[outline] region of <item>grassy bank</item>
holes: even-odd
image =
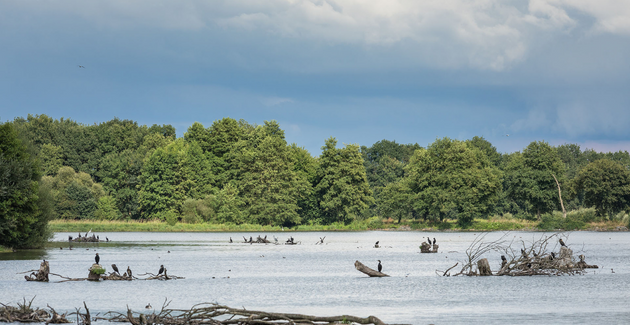
[[[9,248],[3,247],[5,246],[0,246],[0,253],[5,253],[12,252],[13,250]]]
[[[285,231],[355,231],[378,230],[410,230],[433,231],[504,231],[517,230],[540,231],[569,230],[594,230],[605,231],[626,230],[627,222],[621,220],[605,221],[600,220],[588,222],[569,217],[565,219],[556,215],[543,218],[541,221],[535,221],[506,217],[493,217],[486,219],[475,219],[470,227],[463,229],[458,226],[456,221],[432,222],[427,222],[416,220],[404,220],[400,223],[390,219],[371,218],[367,220],[354,222],[348,225],[335,223],[331,225],[302,225],[290,228],[284,228]],[[85,232],[91,229],[94,232],[258,232],[281,231],[283,227],[245,224],[240,225],[228,224],[194,224],[178,223],[171,226],[165,222],[155,221],[142,222],[138,221],[78,221],[56,220],[49,223],[51,230],[55,232]]]

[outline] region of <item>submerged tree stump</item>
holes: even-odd
[[[483,258],[483,259],[478,260],[477,265],[480,277],[481,276],[491,276],[492,274],[492,272],[487,258]]]
[[[581,269],[590,268],[598,268],[598,266],[596,265],[590,265],[585,262],[585,256],[583,255],[579,255],[579,257],[580,261],[576,263],[576,267],[577,267]]]
[[[47,282],[49,281],[49,262],[44,260],[40,265],[40,267],[37,273],[33,272],[29,275],[25,275],[25,279],[28,281],[32,281]],[[29,272],[31,271],[26,271]]]
[[[354,265],[357,270],[369,276],[370,277],[388,277],[390,276],[386,274],[370,268],[366,266],[357,260]]]
[[[436,244],[431,245],[426,242],[423,242],[420,247],[421,253],[437,253],[440,245]]]
[[[572,268],[574,267],[573,262],[573,251],[567,247],[563,245],[560,249],[559,256],[556,260],[554,260],[555,264],[560,268]]]
[[[101,276],[101,275],[105,273],[105,268],[99,264],[94,263],[88,270],[89,270],[88,278],[86,279],[93,281],[99,281]]]

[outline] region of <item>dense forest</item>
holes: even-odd
[[[559,198],[560,187],[566,211],[589,209],[596,218],[611,219],[630,208],[630,156],[628,152],[600,153],[571,144],[554,147],[545,142],[532,142],[520,152],[502,154],[482,136],[463,141],[446,138],[438,139],[425,147],[382,140],[368,147],[349,144],[339,147],[335,138],[325,139],[319,157],[314,157],[305,149],[285,140],[284,132],[276,121],[265,121],[263,125],[250,124],[246,121],[224,118],[207,127],[197,122],[188,128],[183,137],[177,138],[171,125],[143,126],[133,121],[116,119],[88,126],[68,119],[53,119],[45,115],[29,116],[0,124],[0,235],[20,243],[17,229],[36,231],[49,219],[149,220],[156,219],[172,222],[283,225],[348,223],[367,218],[418,219],[435,222],[454,219],[462,226],[469,225],[474,218],[502,215],[534,220],[562,208]]]

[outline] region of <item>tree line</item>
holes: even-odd
[[[0,234],[4,238],[18,237],[20,227],[37,230],[50,219],[144,220],[159,219],[168,222],[283,225],[348,223],[370,217],[440,221],[455,219],[462,226],[469,225],[474,218],[510,214],[522,218],[534,219],[560,208],[556,178],[561,186],[566,209],[595,208],[597,216],[610,218],[630,206],[630,156],[628,152],[600,153],[571,144],[552,147],[548,143],[535,141],[519,152],[501,154],[482,136],[463,141],[446,138],[439,139],[425,147],[382,140],[369,147],[349,144],[339,147],[335,138],[325,139],[320,156],[314,157],[302,147],[287,143],[284,132],[276,121],[265,121],[262,126],[226,117],[206,126],[196,122],[189,127],[183,137],[177,138],[172,125],[155,125],[148,127],[129,120],[114,119],[100,124],[84,125],[68,119],[53,119],[45,115],[28,116],[2,124],[0,160],[0,191],[2,210]]]

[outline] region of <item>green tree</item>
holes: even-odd
[[[491,163],[495,166],[500,167],[502,159],[502,156],[492,144],[483,137],[476,136],[471,139],[465,142],[470,146],[476,147],[481,150],[487,156]]]
[[[598,215],[603,216],[607,215],[612,219],[613,215],[627,208],[630,204],[630,172],[622,164],[606,159],[601,159],[590,163],[579,171],[572,183],[572,193],[583,192],[585,205],[591,207],[595,207]]]
[[[83,172],[76,173],[72,167],[65,166],[60,169],[55,177],[44,176],[42,182],[50,183],[53,195],[55,199],[55,213],[57,217],[65,219],[92,219],[97,208],[97,202],[105,193],[101,185],[93,182],[91,176]]]
[[[99,198],[97,205],[96,211],[94,213],[94,218],[101,220],[115,220],[120,218],[120,213],[117,208],[115,199],[108,195]]]
[[[41,177],[39,164],[32,150],[29,150],[26,139],[20,139],[17,132],[12,123],[0,124],[0,245],[15,248],[38,247],[44,244],[49,236],[47,225],[50,214],[47,208],[47,202],[44,197],[48,194],[38,187],[38,181]]]
[[[563,184],[564,176],[564,165],[562,161],[555,150],[545,142],[534,141],[525,148],[522,154],[513,154],[505,169],[506,195],[523,206],[531,205],[538,219],[542,213],[549,212],[560,207],[559,201],[557,185],[553,177],[554,174],[559,182]]]
[[[457,217],[458,223],[463,227],[469,225],[475,217],[483,216],[491,210],[496,203],[501,190],[500,172],[480,149],[460,141],[443,138],[435,141],[425,150],[417,150],[406,167],[408,177],[406,181],[408,186],[414,194],[414,209],[420,215],[428,216],[442,220],[447,217]]]
[[[322,213],[323,223],[341,222],[348,223],[363,216],[364,211],[375,202],[367,180],[363,160],[358,145],[347,145],[340,149],[336,148],[337,140],[332,137],[327,139],[322,149],[322,153],[319,160],[320,166],[317,178],[317,184],[315,188]]]
[[[377,204],[383,217],[397,219],[399,224],[401,222],[402,218],[411,216],[413,212],[413,202],[412,198],[414,197],[413,193],[407,185],[401,180],[400,181],[387,184],[380,192],[377,198]]]

